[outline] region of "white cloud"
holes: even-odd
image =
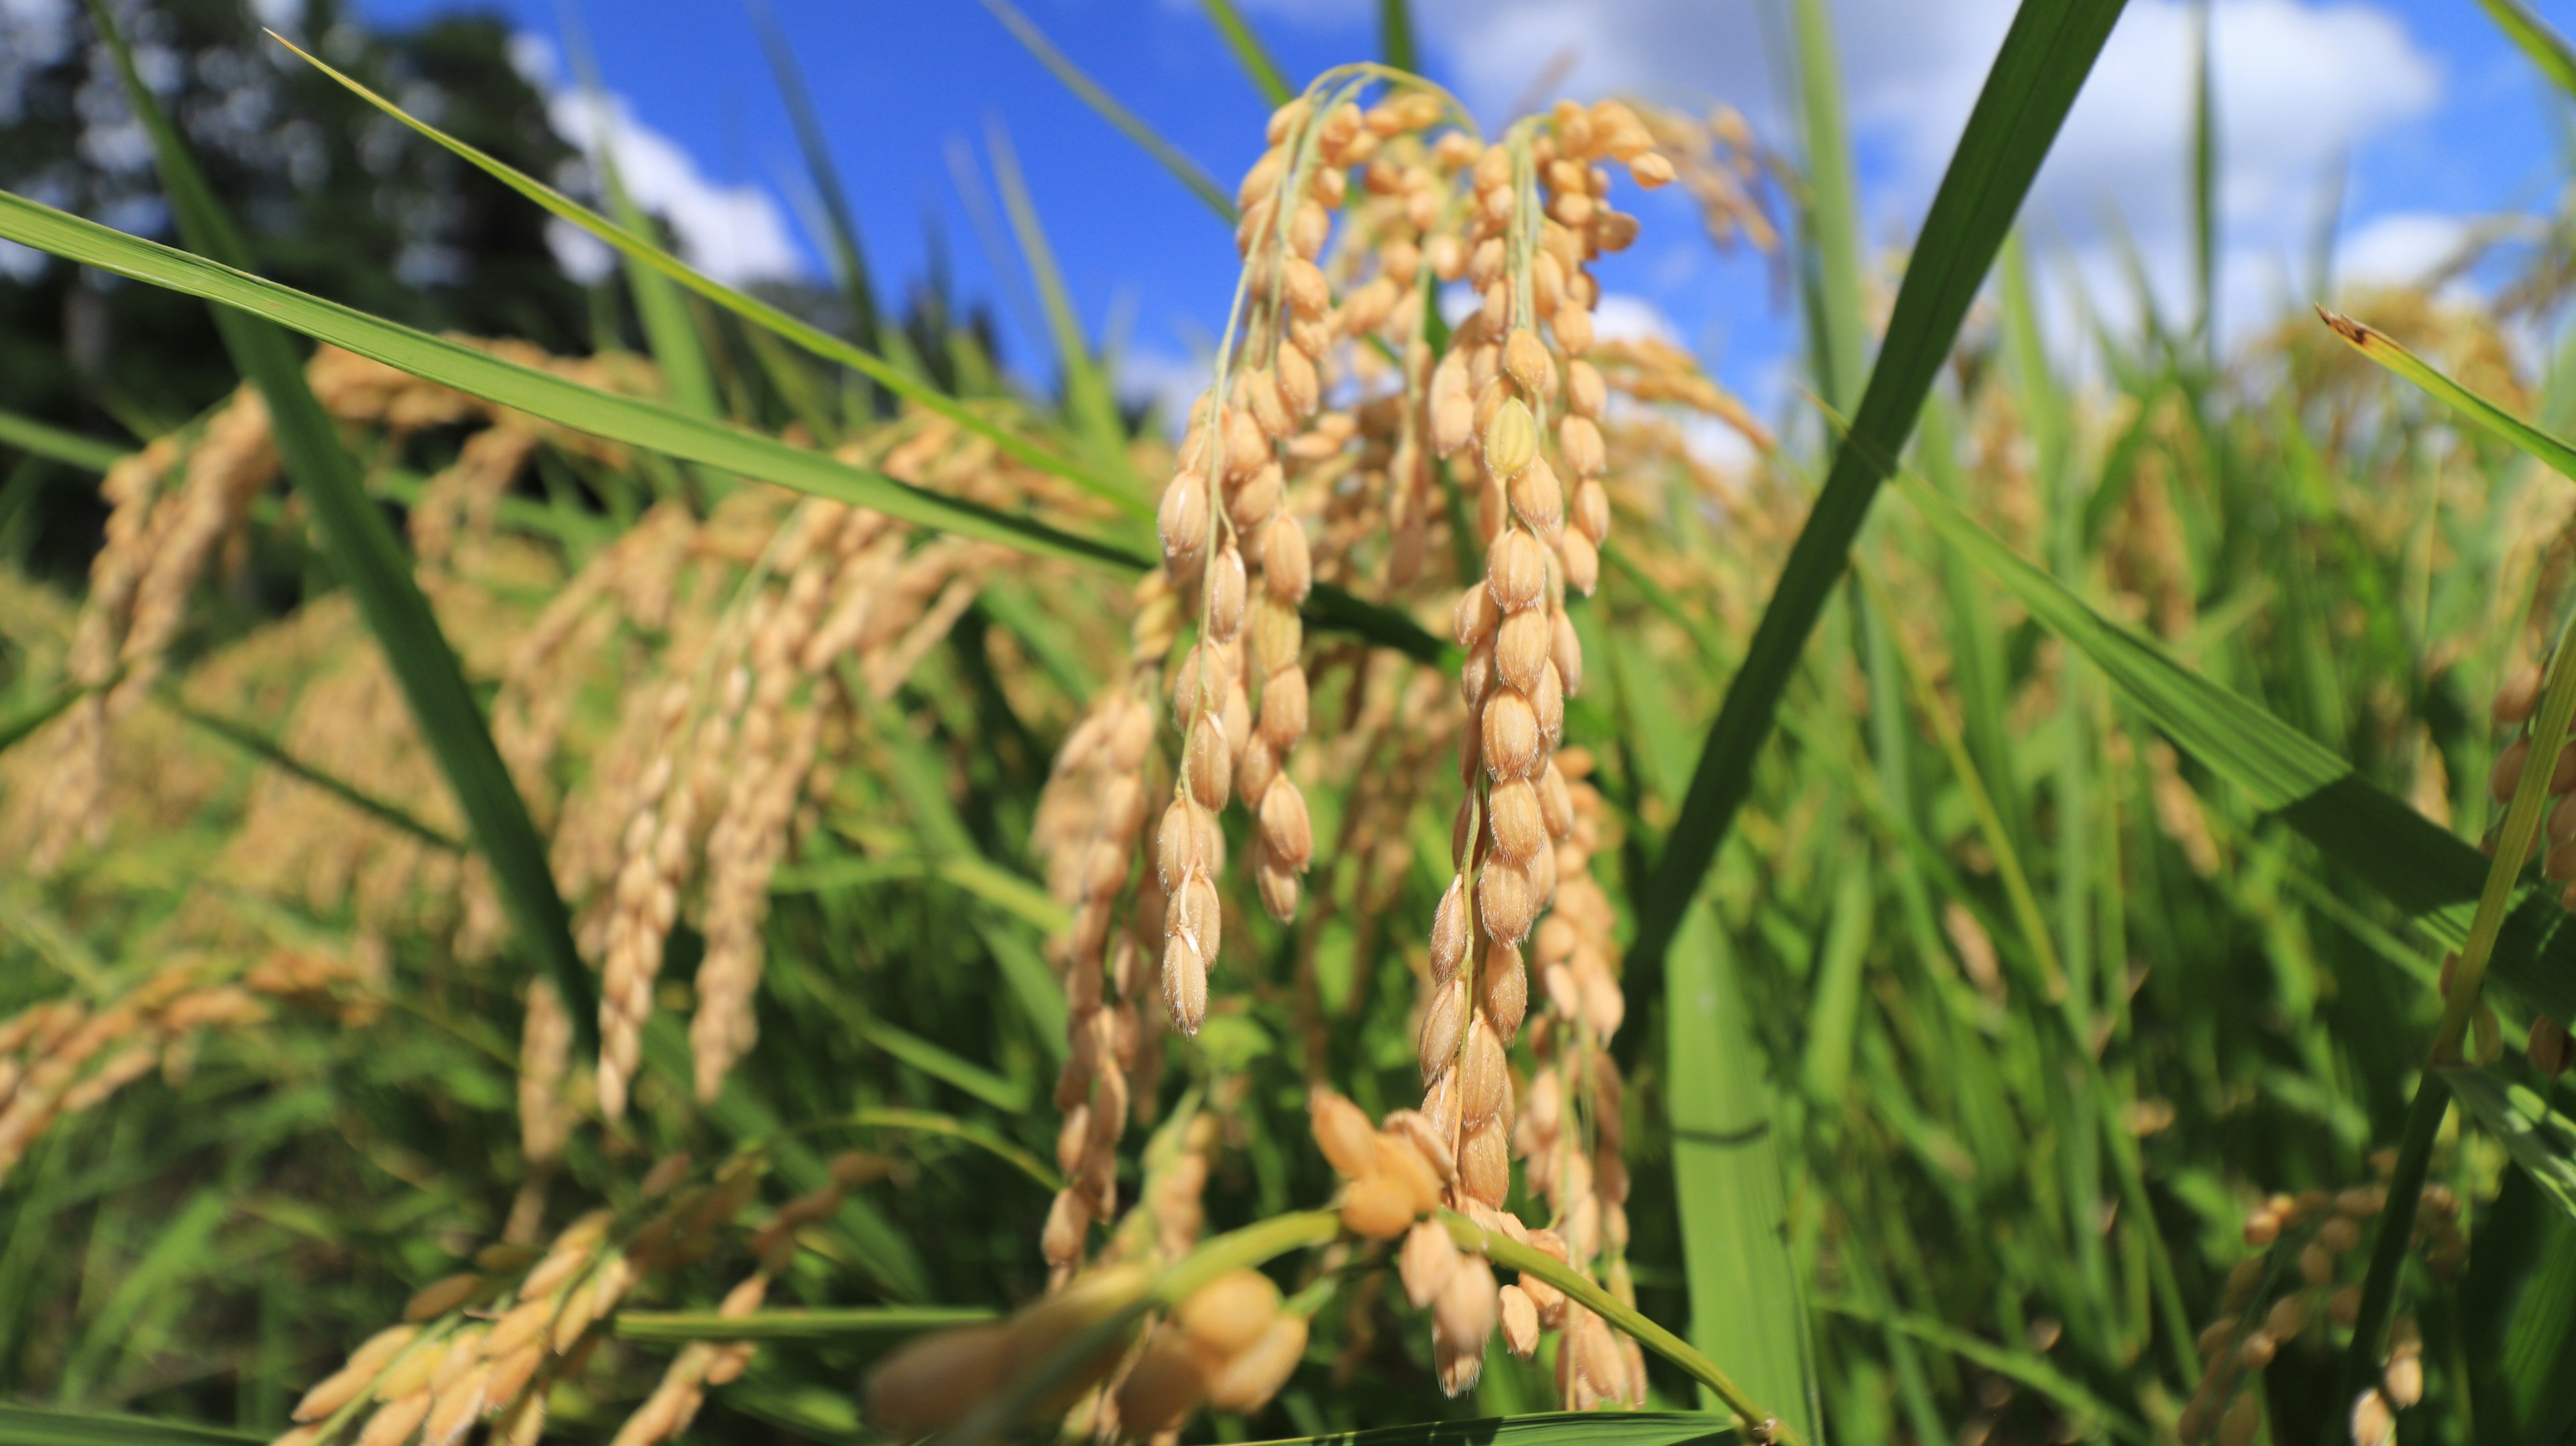
[[[2409,211],[2381,216],[2349,233],[2339,245],[2335,269],[2341,281],[2401,285],[2419,283],[2460,256],[2473,240],[2474,224],[2459,216]]]
[[[1187,357],[1152,347],[1128,347],[1115,355],[1114,388],[1124,403],[1151,407],[1154,421],[1172,438],[1177,439],[1195,399],[1212,382],[1211,365],[1205,358]]]
[[[1657,304],[1644,297],[1628,293],[1603,292],[1594,309],[1595,337],[1605,341],[1651,340],[1679,346],[1683,344],[1677,327]]]
[[[611,94],[598,103],[578,92],[561,91],[548,98],[549,115],[558,131],[584,150],[605,143],[629,193],[643,210],[667,219],[686,259],[718,280],[736,284],[760,278],[797,275],[805,270],[780,206],[769,193],[753,185],[725,185],[709,178],[686,149],[667,135],[636,120],[623,96]]]

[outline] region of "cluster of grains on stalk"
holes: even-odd
[[[451,1446],[485,1423],[494,1446],[532,1446],[545,1435],[550,1396],[594,1377],[631,1376],[623,1351],[611,1348],[598,1371],[611,1316],[637,1291],[714,1255],[757,1198],[760,1161],[737,1156],[704,1181],[692,1183],[688,1156],[665,1157],[642,1181],[635,1207],[592,1210],[569,1223],[542,1248],[506,1243],[485,1247],[465,1269],[422,1286],[406,1304],[402,1321],[365,1341],[339,1369],[310,1388],[291,1411],[295,1424],[276,1446]],[[798,1248],[797,1233],[833,1216],[853,1189],[885,1176],[889,1162],[854,1150],[833,1159],[825,1183],[779,1207],[749,1235],[754,1265],[725,1292],[716,1312],[725,1319],[753,1315]],[[756,1352],[750,1341],[697,1341],[683,1347],[612,1436],[612,1446],[656,1446],[685,1432],[709,1389],[739,1379]],[[604,1378],[593,1396],[613,1400],[633,1393]]]
[[[1426,1093],[1422,1110],[1457,1161],[1450,1205],[1499,1211],[1509,1192],[1513,1099],[1506,1053],[1526,1014],[1528,979],[1521,948],[1561,882],[1557,847],[1575,828],[1570,790],[1553,754],[1562,737],[1566,696],[1582,685],[1582,649],[1564,603],[1565,591],[1591,592],[1610,522],[1603,417],[1607,384],[1589,359],[1598,288],[1589,261],[1635,241],[1636,220],[1608,207],[1609,172],[1593,160],[1620,160],[1643,186],[1661,185],[1674,175],[1631,110],[1611,101],[1588,109],[1567,103],[1476,154],[1467,172],[1475,200],[1465,234],[1440,238],[1430,262],[1444,277],[1463,277],[1482,297],[1432,376],[1428,407],[1435,450],[1471,462],[1485,575],[1461,593],[1453,614],[1455,640],[1468,651],[1460,687],[1470,715],[1458,742],[1462,797],[1452,832],[1452,880],[1434,916],[1428,964],[1433,988],[1417,1044]],[[1433,1352],[1443,1387],[1453,1396],[1472,1388],[1481,1373],[1486,1331],[1463,1335],[1435,1311]],[[1549,450],[1575,480],[1571,504]]]
[[[690,1030],[698,1095],[711,1100],[733,1065],[754,1043],[769,881],[797,835],[801,807],[865,724],[971,607],[985,580],[1011,556],[997,545],[945,537],[924,542],[880,513],[830,500],[807,498],[777,516],[710,637],[671,656],[660,680],[628,694],[628,736],[648,739],[570,804],[555,858],[560,883],[591,889],[576,938],[603,966],[597,1100],[612,1119],[625,1110],[668,937],[694,884],[705,942]],[[923,474],[953,438],[927,429],[885,464],[897,476]],[[721,534],[737,522],[720,507],[706,529]]]
[[[39,876],[56,870],[73,848],[103,841],[111,730],[161,683],[169,650],[183,632],[190,598],[220,560],[240,558],[252,505],[279,478],[280,462],[264,400],[246,384],[197,424],[164,436],[111,465],[100,490],[110,510],[66,663],[66,680],[90,690],[51,727],[43,826],[29,858]],[[459,458],[431,485],[427,513],[443,519],[489,514],[541,438],[596,453],[604,444],[555,429],[327,345],[308,362],[307,377],[323,407],[338,421],[382,427],[396,438],[432,426],[475,426]],[[562,361],[524,343],[468,341],[478,347],[591,384],[634,390],[650,379],[603,361]],[[418,532],[439,541],[442,557],[456,528],[415,512]]]
[[[1589,781],[1593,761],[1585,749],[1565,749],[1555,761],[1564,778],[1572,824],[1555,846],[1559,881],[1552,912],[1534,931],[1531,956],[1546,1004],[1530,1022],[1533,1069],[1511,1141],[1531,1190],[1547,1200],[1550,1222],[1544,1247],[1597,1280],[1622,1304],[1635,1306],[1635,1291],[1627,1261],[1629,1177],[1625,1161],[1624,1079],[1607,1045],[1624,1020],[1625,998],[1618,977],[1614,906],[1591,872],[1590,859],[1602,849],[1605,805]],[[1534,1310],[1541,1325],[1565,1331],[1557,1362],[1560,1397],[1571,1410],[1606,1404],[1644,1405],[1646,1378],[1642,1348],[1585,1308],[1549,1290]],[[1526,1281],[1504,1289],[1507,1319],[1520,1308],[1512,1293],[1543,1284]]]
[[[2500,805],[2510,800],[2530,762],[2531,743],[2528,728],[2544,685],[2545,662],[2531,662],[2511,671],[2500,686],[2492,708],[2497,725],[2517,729],[2516,737],[2498,756],[2491,780],[2492,797]],[[2543,875],[2563,887],[2561,905],[2576,910],[2576,743],[2561,748],[2547,781],[2549,800],[2541,841]],[[2532,1067],[2548,1078],[2566,1072],[2573,1056],[2567,1023],[2543,1014],[2531,1020],[2526,1050]],[[2482,1000],[2472,1020],[2472,1052],[2480,1063],[2491,1062],[2502,1050],[2501,1025],[2493,1006]],[[2458,956],[2445,958],[2440,975],[2441,993],[2448,998]],[[2495,846],[2491,837],[2486,847],[2491,854]]]
[[[1303,792],[1287,769],[1307,730],[1310,694],[1299,611],[1314,581],[1315,563],[1305,525],[1287,501],[1288,466],[1311,471],[1341,453],[1356,429],[1348,413],[1322,411],[1338,372],[1337,350],[1377,335],[1419,269],[1419,249],[1399,234],[1382,238],[1374,275],[1339,298],[1320,261],[1350,191],[1349,171],[1439,119],[1439,103],[1410,92],[1363,111],[1356,103],[1291,102],[1270,118],[1267,147],[1242,181],[1238,249],[1245,263],[1215,386],[1196,400],[1157,516],[1164,566],[1196,622],[1197,640],[1171,674],[1171,705],[1183,752],[1173,797],[1157,827],[1157,867],[1169,900],[1160,968],[1167,1011],[1180,1032],[1194,1035],[1205,1019],[1208,972],[1218,958],[1222,918],[1215,880],[1224,867],[1216,815],[1238,796],[1253,818],[1250,871],[1266,911],[1281,921],[1294,917],[1313,854],[1312,824]],[[1400,179],[1374,187],[1378,195],[1403,188]],[[1337,264],[1354,265],[1355,250],[1346,247]],[[1398,174],[1392,162],[1370,176]]]
[[[2248,1446],[2263,1421],[2259,1375],[2304,1334],[2351,1327],[2359,1316],[2363,1286],[2340,1280],[2346,1262],[2366,1258],[2359,1248],[2389,1202],[2384,1178],[2394,1166],[2395,1151],[2381,1151],[2372,1161],[2383,1183],[2269,1196],[2250,1211],[2241,1232],[2251,1251],[2228,1274],[2218,1318],[2204,1329],[2196,1343],[2206,1371],[2177,1422],[2177,1434],[2183,1442],[2217,1441],[2222,1446]],[[2394,1439],[2393,1415],[2422,1399],[2421,1340],[2411,1319],[2400,1315],[2380,1380],[2353,1402],[2350,1424],[2355,1446],[2388,1446]],[[2459,1225],[2460,1201],[2446,1185],[2424,1185],[2409,1244],[2438,1281],[2455,1281],[2466,1264],[2467,1248]]]
[[[1141,843],[1150,781],[1155,768],[1154,725],[1160,661],[1172,648],[1180,609],[1166,576],[1157,569],[1137,585],[1126,672],[1097,698],[1060,747],[1033,822],[1032,846],[1047,863],[1050,892],[1071,910],[1071,932],[1051,942],[1050,961],[1066,994],[1068,1051],[1053,1096],[1062,1115],[1056,1159],[1066,1183],[1052,1202],[1040,1241],[1055,1287],[1068,1284],[1084,1259],[1090,1228],[1117,1215],[1117,1147],[1129,1117],[1149,1112],[1160,1073],[1160,1035],[1146,1004],[1153,990],[1144,962],[1161,950],[1168,898],[1154,854],[1145,859],[1122,930],[1114,922]]]
[[[323,1010],[344,1026],[365,1024],[379,1012],[387,965],[380,947],[363,943],[344,952],[275,949],[246,966],[212,954],[178,957],[104,1001],[65,996],[30,1006],[0,1023],[0,1181],[4,1179],[50,1126],[96,1108],[129,1085],[156,1071],[176,1085],[192,1070],[207,1033],[235,1034],[267,1025],[280,1004]]]

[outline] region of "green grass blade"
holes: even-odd
[[[720,415],[715,381],[704,343],[683,300],[664,276],[629,263],[623,267],[649,353],[660,367],[672,404],[693,415],[712,418]],[[612,213],[631,232],[648,235],[655,229],[625,187],[615,151],[616,123],[577,0],[557,0],[557,14],[584,104],[589,108],[593,127],[589,159],[595,165]]]
[[[1123,465],[1124,432],[1107,377],[1091,349],[1007,135],[997,118],[987,131],[996,188],[1046,314],[1062,377],[1065,405],[1077,434],[1084,440],[1098,464]]]
[[[2081,652],[2126,699],[2175,742],[2377,891],[2442,947],[2464,947],[2488,870],[2487,856],[2362,779],[2344,761],[2259,707],[2175,663],[2160,648],[2108,622],[1929,487],[1908,475],[1896,483],[1924,520],[2023,603],[2037,622]],[[2491,972],[2538,1011],[2576,1018],[2576,920],[2556,905],[2554,889],[2524,888],[2502,923]]]
[[[1230,226],[1240,218],[1233,200],[1207,172],[1096,83],[1044,35],[1033,22],[1007,0],[984,0],[985,6],[1040,63],[1107,122],[1140,147]]]
[[[264,279],[0,192],[0,235],[74,261],[216,302],[338,345],[396,368],[582,431],[796,490],[865,507],[929,528],[997,542],[1036,554],[1109,564],[1130,571],[1143,571],[1150,559],[1118,544],[1068,534],[1029,519],[913,487],[731,425],[677,414],[648,400],[601,391],[292,290]]]
[[[2381,1365],[2381,1346],[2392,1312],[2437,1134],[2451,1097],[2438,1081],[2459,1059],[2519,877],[2550,804],[2550,773],[2528,767],[2518,780],[2495,836],[2494,854],[2484,880],[2469,933],[2447,991],[2425,1074],[2417,1081],[2395,1165],[2388,1178],[2389,1204],[2375,1224],[2376,1235],[2344,1364],[2342,1399],[2357,1396]],[[2557,760],[2576,715],[2576,617],[2560,629],[2545,690],[2526,734],[2533,757]]]
[[[2502,1144],[2560,1210],[2576,1221],[2576,1121],[2552,1109],[2548,1099],[2523,1086],[2506,1081],[2488,1070],[2456,1065],[2439,1072],[2442,1080],[2478,1123]]]
[[[1273,58],[1231,0],[1202,0],[1203,7],[1253,84],[1267,103],[1274,107],[1285,104],[1297,94]]]
[[[239,368],[259,388],[270,412],[273,437],[286,473],[319,520],[336,571],[378,642],[428,745],[452,787],[517,932],[571,1011],[579,1049],[593,1049],[596,1027],[590,975],[572,941],[569,914],[555,887],[545,846],[492,740],[489,727],[428,602],[414,580],[412,560],[365,488],[360,470],[340,442],[335,424],[312,394],[285,332],[261,321],[256,310],[218,307],[213,315]],[[246,259],[246,248],[140,76],[103,2],[91,10],[114,53],[132,106],[153,136],[163,185],[184,236],[211,257]],[[227,266],[166,248],[151,248],[209,272],[241,275]],[[0,212],[41,211],[14,197],[0,194]],[[150,246],[100,226],[92,229],[129,247]]]
[[[733,1143],[767,1149],[779,1177],[795,1192],[819,1190],[832,1178],[826,1158],[785,1125],[741,1069],[730,1073],[718,1097],[701,1108],[704,1120]],[[897,1303],[918,1303],[931,1293],[928,1274],[916,1247],[863,1192],[849,1194],[831,1219],[860,1269]],[[688,1091],[695,1076],[686,1030],[666,1011],[656,1013],[644,1027],[644,1057],[649,1066],[678,1089]]]
[[[1015,459],[1072,482],[1117,505],[1137,519],[1151,518],[1152,508],[1134,486],[1034,445],[877,355],[824,332],[768,304],[703,275],[644,236],[595,213],[542,182],[410,115],[382,96],[271,32],[271,37],[377,108],[481,169],[552,214],[586,230],[634,260],[652,268],[725,309],[825,359],[850,367],[866,378],[988,440]]]
[[[2576,481],[2576,447],[2516,417],[2444,375],[2414,353],[2380,331],[2319,306],[2318,315],[2339,336],[2366,357],[2420,387],[2485,430],[2566,477]]]
[[[34,455],[102,474],[129,449],[0,409],[0,447],[10,447]]]
[[[1707,900],[1700,900],[1687,915],[1664,979],[1673,1170],[1694,1343],[1706,1356],[1729,1363],[1755,1398],[1792,1413],[1790,1422],[1813,1440],[1819,1416],[1802,1280],[1789,1246],[1784,1164],[1738,978],[1733,946]]]
[[[2101,1428],[2118,1439],[2147,1446],[2157,1439],[2140,1422],[2109,1405],[2080,1382],[2031,1353],[2009,1349],[1936,1321],[1909,1314],[1882,1315],[1849,1302],[1826,1302],[1821,1308],[1831,1313],[1892,1328],[2016,1382],[2061,1405],[2082,1421]]]
[[[799,147],[829,226],[834,272],[850,309],[855,340],[872,352],[882,354],[885,348],[876,296],[855,214],[830,153],[818,115],[793,49],[768,0],[745,0],[797,137]]]
[[[2197,329],[2208,352],[2214,357],[2217,344],[2216,316],[2219,255],[2217,245],[2218,120],[2215,108],[2211,5],[2208,0],[2198,0],[2193,9],[2192,136],[2191,209],[2194,273],[2198,304]]]
[[[1810,339],[1813,371],[1829,407],[1846,414],[1858,403],[1868,372],[1858,194],[1844,109],[1841,69],[1826,0],[1794,0],[1793,23],[1806,168],[1803,214],[1807,223],[1815,316]]]
[[[2495,1202],[2480,1211],[2486,1258],[2474,1261],[2461,1286],[2463,1303],[2470,1303],[2466,1348],[2479,1436],[2520,1446],[2550,1446],[2576,1423],[2576,1224],[2529,1175],[2509,1177]]]
[[[929,1110],[887,1107],[873,1107],[857,1110],[840,1122],[849,1125],[942,1136],[972,1144],[1015,1166],[1050,1193],[1060,1188],[1063,1183],[1053,1170],[1032,1154],[986,1126]]]
[[[1645,1411],[1627,1412],[1548,1413],[1394,1426],[1263,1442],[1257,1446],[1729,1446],[1739,1438],[1727,1418],[1707,1414]]]
[[[461,853],[467,851],[468,844],[424,822],[407,810],[294,757],[272,739],[245,724],[196,709],[167,691],[156,695],[156,701],[176,715],[307,784],[320,788],[363,812],[434,847]]]
[[[1838,581],[1878,487],[1890,472],[2016,212],[2125,0],[2026,0],[2007,35],[1919,236],[1850,435],[1843,442],[1709,733],[1675,826],[1666,839],[1627,960],[1632,983],[1650,988],[1679,922],[1749,789],[1753,767],[1804,646]]]
[[[2500,28],[2550,80],[2571,96],[2576,98],[2576,49],[2522,0],[2480,0],[2481,5]]]
[[[1409,0],[1379,0],[1380,61],[1389,67],[1419,74],[1419,63],[1414,28]]]
[[[879,1050],[1006,1113],[1017,1113],[1028,1108],[1026,1089],[917,1035],[878,1019],[865,1019],[855,1026],[859,1034]]]
[[[268,1439],[264,1434],[114,1413],[0,1405],[0,1446],[257,1446]]]
[[[64,685],[43,698],[5,717],[0,717],[0,752],[4,752],[64,711],[90,690],[78,685]]]
[[[830,1342],[906,1335],[993,1319],[999,1313],[991,1308],[964,1306],[923,1306],[769,1310],[732,1318],[713,1312],[619,1312],[610,1318],[610,1332],[619,1339],[676,1344],[697,1341],[773,1340]]]

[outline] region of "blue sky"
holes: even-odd
[[[774,0],[806,70],[882,284],[921,276],[934,217],[962,292],[994,304],[1014,364],[1041,373],[1048,352],[1018,262],[960,191],[957,157],[966,155],[987,197],[994,130],[1014,146],[1088,329],[1121,335],[1135,385],[1179,386],[1219,325],[1235,264],[1227,233],[1201,204],[1061,87],[976,0]],[[2436,263],[2476,216],[2549,205],[2565,164],[2544,87],[2469,0],[2215,0],[2226,194],[2226,315],[2243,326],[2307,286],[2286,279],[2308,248],[2328,176],[2345,172],[2339,252],[2353,270],[2394,277]],[[802,164],[748,18],[736,5],[693,0],[587,0],[586,16],[606,85],[624,109],[620,157],[639,188],[661,195],[710,268],[734,273],[821,266],[799,224]],[[1777,0],[1416,0],[1429,70],[1492,120],[1549,72],[1577,97],[1627,91],[1695,107],[1729,100],[1783,145],[1768,48]],[[2171,306],[2184,296],[2189,15],[2183,0],[2133,0],[2037,189],[2035,238],[2044,272],[2118,309],[2110,214],[2135,236]],[[2010,0],[1835,0],[1873,244],[1893,251],[1917,223],[2012,11]],[[1030,17],[1091,74],[1229,187],[1258,150],[1264,106],[1198,6],[1186,0],[1020,0]],[[1785,405],[1796,332],[1786,292],[1760,257],[1713,255],[1683,201],[1639,200],[1647,238],[1604,270],[1634,325],[1663,327],[1767,407]],[[1375,0],[1245,0],[1244,8],[1293,79],[1375,51]],[[563,54],[557,0],[500,0],[511,23]],[[449,6],[437,0],[361,0],[378,23],[401,23]],[[2543,13],[2576,29],[2576,5],[2553,0]]]

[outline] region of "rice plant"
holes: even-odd
[[[2406,288],[2339,293],[2231,344],[2156,320],[2100,341],[2098,386],[2046,346],[2016,218],[2121,4],[2024,0],[1875,329],[1823,5],[1793,5],[1799,135],[1617,99],[1533,108],[1495,132],[1415,68],[1405,7],[1386,6],[1387,52],[1294,83],[1230,4],[1206,8],[1275,105],[1256,161],[1230,192],[1124,109],[1012,6],[995,16],[1232,226],[1239,278],[1198,402],[1170,420],[1120,410],[1005,150],[992,158],[1059,347],[1050,395],[944,310],[882,307],[817,128],[804,134],[832,226],[842,325],[718,283],[678,259],[610,180],[604,214],[280,39],[315,78],[619,253],[625,295],[589,352],[426,331],[255,274],[222,196],[96,6],[185,245],[169,247],[0,191],[0,238],[208,304],[239,387],[199,415],[113,442],[0,412],[0,529],[45,471],[79,475],[106,518],[78,585],[0,571],[0,1411],[7,1441],[391,1446],[694,1439],[1507,1442],[2565,1441],[2576,1424],[2576,1112],[2563,1085],[2576,1009],[2576,667],[2568,666],[2575,370],[2514,340],[2557,333],[2561,235],[2489,302]],[[1597,260],[1639,239],[1632,193],[1671,185],[1694,198],[1713,242],[1778,250],[1807,293],[1805,415],[1763,421],[1678,347],[1596,336]],[[2513,0],[2488,6],[2542,73],[2576,91],[2576,54]],[[1759,460],[1721,471],[1692,442],[1716,426]],[[803,105],[795,52],[770,31],[784,94]]]

